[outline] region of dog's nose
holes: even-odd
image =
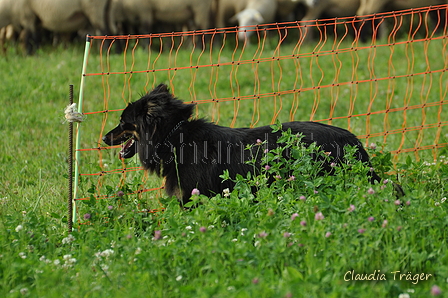
[[[104,143],[109,144],[107,136],[103,136],[102,140],[103,140]]]

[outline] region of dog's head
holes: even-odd
[[[162,142],[172,128],[181,121],[186,121],[192,114],[194,104],[185,104],[180,100],[176,99],[169,91],[166,84],[161,84],[152,91],[126,107],[121,116],[119,125],[109,132],[103,137],[103,141],[110,146],[123,144],[120,153],[122,158],[129,158],[133,156],[137,153],[139,147],[137,142],[146,142],[151,141],[154,145],[158,142]]]

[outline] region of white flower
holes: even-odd
[[[62,239],[62,244],[68,244],[76,240],[74,236],[71,234],[68,235],[68,236]]]
[[[441,203],[444,203],[445,202],[447,198],[445,197],[444,196],[441,200]]]
[[[410,295],[406,293],[403,293],[399,295],[398,298],[410,298]]]
[[[110,256],[115,252],[111,249],[107,249],[105,250],[99,254],[100,256],[105,257],[106,257],[106,258]]]
[[[185,229],[190,230],[193,228],[190,226],[186,226]]]
[[[22,288],[21,290],[20,288],[20,293],[24,296],[28,294],[29,292],[28,288]]]
[[[23,228],[23,226],[22,225],[18,225],[15,229],[16,232],[18,232],[22,230]]]
[[[40,257],[39,260],[48,264],[49,263],[51,263],[51,260],[47,259],[44,255]]]
[[[141,253],[142,249],[139,247],[138,246],[135,252],[135,255],[137,255]]]
[[[60,260],[57,259],[53,261],[54,266],[55,265],[59,265],[60,264]]]
[[[176,281],[178,281],[182,280],[183,276],[182,278],[182,275],[180,275],[176,277]]]
[[[229,188],[227,188],[223,190],[224,197],[229,197],[230,196],[230,192]]]
[[[19,255],[22,259],[26,259],[27,258],[25,253],[24,252],[20,252]]]
[[[63,258],[65,262],[66,265],[71,265],[75,263],[76,263],[76,259],[74,257],[73,259],[71,254],[66,254],[68,255],[64,255]]]

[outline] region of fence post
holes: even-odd
[[[68,232],[71,233],[73,228],[73,122],[69,121],[69,140],[68,163],[68,214],[67,218],[68,228]],[[71,106],[73,103],[73,86],[72,83],[69,87],[69,102]]]

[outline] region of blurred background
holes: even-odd
[[[447,4],[447,0],[428,0],[424,1],[414,0],[94,0],[0,0],[0,40],[4,53],[8,44],[19,43],[23,52],[30,54],[44,44],[53,45],[83,40],[86,34],[95,35],[105,35],[142,34],[172,32],[184,32],[220,28],[234,30],[240,41],[249,39],[255,26],[262,24],[275,24],[285,22],[310,21],[319,19],[324,23],[325,19],[340,18],[363,19],[355,16],[365,16],[374,14],[421,7]],[[380,20],[372,20],[373,25],[360,22],[353,29],[364,39],[370,38],[372,34],[371,29],[381,24],[382,30],[393,31],[393,25],[388,25]],[[442,29],[446,20],[446,9],[434,12],[425,17],[428,22],[422,26],[437,26]],[[306,39],[318,38],[319,34],[310,33]]]

